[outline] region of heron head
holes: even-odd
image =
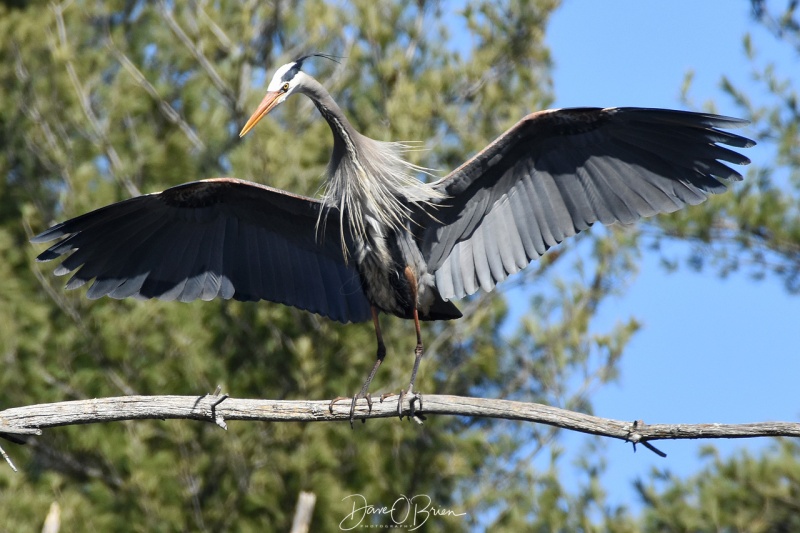
[[[283,102],[298,89],[302,87],[304,82],[309,76],[301,70],[305,60],[314,57],[324,57],[335,61],[335,57],[322,54],[313,54],[304,56],[277,69],[267,89],[267,93],[255,111],[250,117],[238,136],[242,137],[248,132],[265,116],[273,109]]]

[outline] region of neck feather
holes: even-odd
[[[413,148],[404,143],[378,141],[365,136],[356,131],[329,93],[315,80],[309,76],[302,90],[314,103],[331,128],[334,140],[333,150],[327,172],[328,179],[323,199],[326,206],[339,209],[342,232],[346,224],[354,239],[364,239],[367,235],[367,225],[370,218],[379,224],[381,231],[393,230],[398,231],[407,224],[410,202],[429,203],[444,196],[417,178],[418,174],[427,174],[429,170],[405,161],[404,154]]]

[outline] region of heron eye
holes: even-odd
[[[284,83],[284,84],[281,89],[282,92],[287,92],[289,89],[289,83]]]

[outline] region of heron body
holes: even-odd
[[[348,231],[354,244],[353,256],[367,300],[378,310],[410,320],[417,309],[421,319],[437,320],[458,318],[462,315],[453,304],[443,301],[436,291],[433,276],[428,273],[426,263],[411,232],[409,214],[434,198],[442,199],[443,195],[421,181],[413,174],[418,168],[406,162],[402,156],[403,144],[377,141],[362,135],[353,127],[332,97],[316,80],[295,68],[295,63],[281,67],[298,79],[299,91],[311,99],[334,133],[334,146],[327,173],[330,180],[323,200],[327,208],[338,209],[342,231]],[[275,76],[283,84],[288,83],[280,69]],[[381,189],[371,186],[375,182],[385,184]],[[275,92],[280,91],[279,84],[272,87]]]
[[[472,158],[440,180],[426,184],[416,177],[424,170],[404,160],[404,144],[373,140],[357,132],[328,92],[301,68],[308,55],[278,69],[261,103],[245,125],[240,136],[296,91],[310,98],[329,125],[334,139],[323,198],[315,199],[228,177],[189,183],[119,202],[56,225],[33,238],[34,243],[61,239],[37,257],[44,261],[66,256],[55,274],[75,271],[66,288],[75,288],[93,280],[86,296],[136,297],[186,301],[217,298],[272,301],[297,307],[343,322],[374,321],[378,345],[377,360],[366,382],[351,404],[351,423],[357,398],[369,398],[368,387],[385,355],[378,317],[379,311],[415,321],[418,346],[410,384],[406,392],[411,392],[423,349],[419,321],[454,319],[462,315],[451,301],[481,290],[488,291],[565,239],[595,224],[626,223],[700,203],[742,176],[725,163],[747,164],[750,160],[724,145],[746,149],[755,143],[723,129],[745,125],[743,120],[702,113],[644,108],[585,108],[546,110],[528,115]]]

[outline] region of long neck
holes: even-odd
[[[368,222],[373,218],[379,229],[373,223],[372,228],[382,233],[391,229],[397,230],[406,225],[409,211],[407,202],[427,202],[442,195],[419,180],[414,174],[426,170],[405,161],[402,155],[409,148],[401,143],[383,142],[374,140],[362,135],[354,129],[330,94],[313,78],[306,75],[302,90],[314,103],[331,128],[334,141],[333,151],[329,162],[327,187],[323,200],[328,206],[339,209],[342,223],[346,220],[352,235],[357,239],[366,237]]]
[[[333,178],[337,173],[339,166],[344,158],[357,159],[356,145],[363,137],[352,125],[348,120],[341,109],[327,90],[315,79],[307,75],[301,91],[312,100],[317,108],[328,123],[333,133],[334,145],[328,171],[329,178]]]

